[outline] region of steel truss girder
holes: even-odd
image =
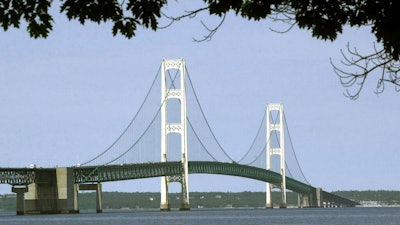
[[[159,163],[129,164],[117,165],[112,165],[96,167],[74,167],[75,183],[102,182],[135,179],[166,176],[180,176],[183,171],[182,162],[161,162]],[[282,178],[280,174],[260,168],[232,163],[213,162],[203,161],[190,161],[188,166],[190,174],[216,174],[237,176],[273,183],[280,183]],[[288,177],[286,177],[287,184],[287,188],[298,193],[310,193],[312,187],[308,185]]]
[[[25,168],[0,168],[0,183],[4,184],[17,185],[27,185],[35,182],[36,178],[36,176],[35,169]]]

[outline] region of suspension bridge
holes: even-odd
[[[297,160],[282,104],[268,104],[253,140],[241,159],[234,160],[223,147],[214,134],[198,98],[183,58],[174,60],[163,60],[144,99],[130,122],[113,143],[91,159],[76,165],[63,168],[37,168],[33,166],[29,168],[0,168],[0,183],[12,185],[12,192],[17,193],[17,215],[37,213],[78,213],[78,192],[84,190],[96,190],[96,211],[102,213],[102,201],[101,197],[102,183],[116,181],[160,177],[161,187],[161,195],[160,210],[165,211],[170,210],[168,195],[170,183],[177,182],[181,184],[181,210],[190,210],[189,174],[215,174],[235,176],[266,182],[265,208],[273,208],[271,193],[273,189],[281,190],[280,208],[286,208],[286,190],[298,193],[298,207],[355,206],[357,203],[312,186],[305,177]]]

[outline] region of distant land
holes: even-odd
[[[191,208],[237,208],[241,207],[256,208],[265,206],[265,192],[190,192],[190,204]],[[105,192],[102,194],[103,200],[103,209],[155,209],[159,208],[160,200],[160,192],[136,192],[132,193],[120,192]],[[382,191],[337,191],[333,193],[346,198],[360,202],[360,206],[369,207],[387,207],[400,206],[400,191]],[[79,210],[94,210],[96,205],[94,192],[79,192]],[[15,211],[16,207],[16,199],[14,194],[8,194],[6,195],[0,195],[0,211]],[[179,208],[180,204],[180,193],[169,193],[169,201],[172,208]],[[297,207],[297,193],[287,192],[287,201],[288,207]],[[274,205],[279,205],[280,192],[273,192],[273,199]]]

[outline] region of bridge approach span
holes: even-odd
[[[30,168],[0,168],[0,184],[9,184],[13,186],[18,185],[27,185],[35,182],[36,178],[36,174],[34,169]]]

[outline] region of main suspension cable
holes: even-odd
[[[244,165],[250,165],[257,161],[266,151],[267,144],[270,143],[271,138],[272,134],[271,132],[267,138],[266,142],[264,146],[261,151],[254,160]],[[271,122],[272,120],[275,124],[278,119],[278,115],[276,115],[275,119],[271,117],[273,116],[271,114],[270,116]],[[267,113],[264,113],[264,117],[266,114]],[[261,125],[260,127],[262,127]]]
[[[253,141],[248,150],[241,159],[237,161],[238,163],[242,162],[245,158],[250,152],[255,144],[256,141],[258,136],[260,133],[264,124],[263,122],[265,119],[266,112],[265,110],[257,132],[253,140]]]
[[[293,153],[294,153],[294,156],[297,163],[300,171],[307,184],[309,184],[310,186],[310,184],[304,174],[299,163],[294,147],[289,130],[289,128],[287,124],[285,115],[283,112],[283,115],[286,126],[285,126],[288,133],[289,141],[291,145]]]
[[[130,147],[117,157],[110,161],[109,161],[103,165],[108,165],[116,161],[121,158],[133,149],[139,142],[144,136],[150,128],[151,126],[155,121],[158,115],[161,111],[163,105],[166,104],[166,100],[168,99],[168,94],[171,89],[171,87],[174,87],[174,83],[178,73],[178,71],[174,74],[173,80],[169,73],[169,75],[171,80],[171,84],[166,95],[165,96],[162,102],[155,115],[148,126],[146,128],[142,134],[139,137]]]
[[[222,147],[211,128],[211,127],[200,104],[200,103],[195,90],[187,69],[188,68],[185,68],[187,72],[187,76],[191,87],[192,87],[193,93],[200,110],[201,113],[211,134],[216,142],[220,149],[230,161],[234,162],[233,158],[230,157]]]
[[[124,130],[120,136],[106,149],[98,155],[92,159],[81,164],[82,165],[86,165],[90,163],[99,158],[109,151],[124,135],[128,130],[134,122],[142,109],[149,96],[160,73],[161,67],[161,65],[158,69],[158,70],[146,95],[139,108],[132,119],[131,120],[127,127]]]
[[[211,158],[215,161],[218,161],[207,149],[203,143],[200,139],[190,121],[188,117],[187,119],[188,123],[191,128],[192,128],[193,132],[200,144]]]

